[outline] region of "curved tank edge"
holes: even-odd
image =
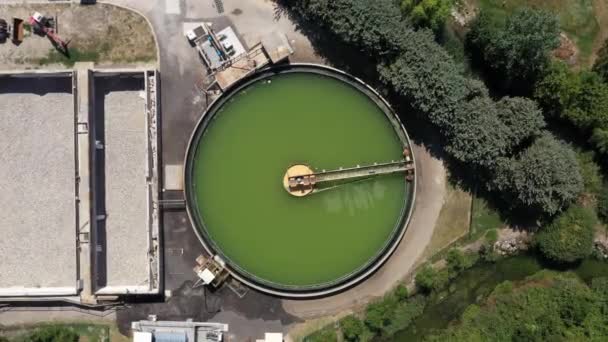
[[[189,194],[188,187],[190,176],[191,156],[196,150],[194,142],[198,142],[207,125],[217,110],[239,90],[260,79],[285,72],[307,71],[334,77],[338,75],[367,95],[374,102],[380,101],[382,110],[394,127],[404,147],[409,147],[411,152],[415,170],[408,201],[407,207],[401,218],[399,233],[394,234],[382,251],[365,267],[340,279],[312,288],[282,288],[259,282],[246,275],[242,274],[228,262],[225,266],[231,276],[250,287],[259,291],[281,297],[290,298],[317,298],[324,297],[341,292],[360,283],[374,273],[387,261],[397,248],[402,240],[408,228],[415,205],[417,189],[417,169],[416,160],[411,141],[400,119],[388,102],[372,87],[360,79],[341,70],[324,65],[309,63],[291,63],[261,70],[238,81],[225,91],[208,106],[201,117],[197,122],[188,142],[184,160],[184,170],[186,209],[189,220],[196,235],[206,252],[210,255],[218,254],[209,241],[203,237],[198,227],[199,223],[192,212],[191,205],[192,200]]]

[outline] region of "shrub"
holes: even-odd
[[[361,320],[353,315],[349,315],[342,319],[339,324],[344,338],[348,341],[360,341],[361,337],[366,334],[367,330],[365,326]]]
[[[549,259],[559,262],[574,262],[590,255],[593,247],[594,227],[597,222],[595,215],[590,209],[578,205],[574,205],[554,219],[552,223],[545,227],[536,235],[535,239],[541,252]]]
[[[338,340],[337,334],[335,329],[332,326],[328,326],[307,336],[303,340],[303,342],[337,342]]]
[[[461,272],[471,267],[475,264],[478,259],[478,253],[464,253],[458,249],[454,248],[449,250],[446,260],[447,264],[448,273],[450,278],[454,278],[456,276]]]
[[[403,0],[401,3],[401,9],[407,18],[417,27],[422,27],[429,28],[435,31],[440,31],[449,15],[453,2],[452,0]]]
[[[402,284],[399,284],[396,288],[394,292],[395,295],[398,301],[402,302],[408,299],[409,295],[409,291],[408,291],[407,287]]]
[[[429,292],[443,288],[446,286],[449,279],[447,271],[439,271],[433,268],[432,266],[427,264],[421,270],[416,273],[415,280],[416,286],[423,291],[428,293]]]
[[[33,342],[77,342],[79,339],[79,335],[67,327],[51,325],[40,328],[29,334],[26,341]]]

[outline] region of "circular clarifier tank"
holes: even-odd
[[[239,82],[212,104],[196,127],[187,152],[185,169],[187,208],[197,234],[208,252],[223,259],[232,275],[249,285],[263,291],[284,296],[303,297],[324,295],[344,288],[366,277],[385,261],[404,234],[415,197],[415,181],[407,181],[404,173],[378,176],[340,184],[302,196],[293,196],[286,190],[286,170],[295,165],[304,165],[314,172],[387,162],[402,159],[404,149],[410,150],[409,140],[398,119],[378,94],[357,79],[333,69],[312,65],[291,65],[260,72]]]

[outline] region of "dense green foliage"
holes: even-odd
[[[601,193],[602,189],[603,180],[602,171],[599,165],[594,161],[595,153],[592,151],[587,151],[585,152],[577,152],[577,158],[584,185],[584,192],[588,195],[596,197]]]
[[[412,23],[415,27],[425,27],[437,31],[442,28],[450,12],[453,2],[452,0],[401,0],[401,8],[404,14]]]
[[[591,289],[573,274],[559,274],[543,271],[518,284],[507,283],[498,286],[490,297],[481,305],[472,305],[467,308],[457,324],[439,332],[428,339],[432,341],[557,341],[605,341],[608,337],[608,281],[604,278],[595,278]]]
[[[458,249],[454,248],[449,251],[446,258],[446,267],[442,269],[437,269],[429,264],[426,265],[416,273],[415,282],[417,287],[422,291],[426,293],[443,289],[448,284],[449,280],[454,278],[460,274],[463,271],[473,266],[478,260],[480,256],[476,253],[465,253]]]
[[[24,338],[24,341],[33,342],[75,342],[79,340],[78,334],[72,330],[62,326],[57,326],[53,325],[51,326],[47,326],[37,329]]]
[[[593,247],[594,228],[597,223],[597,219],[592,210],[578,205],[574,205],[554,219],[548,226],[543,228],[535,237],[536,242],[541,252],[549,259],[559,262],[574,262],[590,255]]]
[[[372,333],[377,336],[391,336],[396,332],[406,327],[417,317],[422,313],[426,304],[426,298],[422,296],[415,296],[409,299],[401,300],[392,293],[378,301],[371,303],[367,308],[365,314],[365,324]]]
[[[593,71],[597,72],[604,80],[604,81],[608,83],[608,38],[604,43],[603,47],[601,49],[598,53],[593,69]]]
[[[336,330],[332,326],[328,326],[324,328],[315,332],[310,335],[306,336],[303,340],[303,342],[337,342],[338,338]]]
[[[457,107],[457,114],[454,119],[451,139],[446,149],[452,156],[461,161],[470,164],[488,167],[494,167],[498,159],[515,151],[523,142],[528,141],[540,134],[542,129],[545,125],[542,113],[537,107],[535,102],[526,99],[505,97],[496,103],[487,97],[477,97]]]
[[[490,186],[494,189],[502,192],[504,196],[510,196],[510,202],[519,207],[525,207],[534,212],[542,212],[554,215],[570,203],[574,201],[583,188],[582,178],[577,167],[576,172],[572,172],[572,165],[578,165],[574,152],[551,135],[546,134],[539,138],[528,148],[522,152],[514,159],[501,158],[497,163],[496,176]]]
[[[362,321],[358,318],[352,315],[349,315],[342,319],[339,324],[343,335],[346,341],[359,341],[363,339],[362,336],[367,335],[368,331],[366,327]]]
[[[554,155],[556,144],[533,143],[536,137],[541,135],[544,124],[535,105],[527,100],[509,98],[496,102],[489,98],[487,88],[479,81],[465,77],[461,66],[455,64],[447,52],[437,44],[431,31],[412,29],[403,18],[398,4],[392,0],[312,0],[290,1],[284,0],[304,19],[328,30],[340,38],[343,43],[350,44],[378,61],[379,78],[417,112],[438,128],[446,140],[446,151],[479,178],[480,182],[498,184],[509,191],[504,199],[515,207],[527,207],[529,202],[536,204],[541,214],[553,214],[569,204],[582,189],[582,184],[577,189],[576,182],[563,181],[560,177],[547,177],[546,169],[559,169],[575,180],[580,179],[577,163],[562,163],[569,160],[570,153],[554,162],[549,158],[544,159],[545,164],[538,175],[531,168],[521,173],[521,150],[532,144],[535,152],[543,148],[550,148],[545,154]],[[501,47],[509,58],[499,65],[509,70],[522,70],[526,73],[535,72],[542,68],[542,59],[546,57],[546,50],[554,45],[555,20],[544,12],[525,11],[513,17],[504,27],[507,44]],[[498,160],[520,166],[504,177],[495,166]],[[532,198],[529,193],[517,194],[518,189],[530,190],[526,185],[546,186],[538,191],[539,195]],[[568,149],[562,145],[558,145],[560,152]],[[500,181],[495,181],[494,177],[501,177]],[[509,180],[516,183],[506,185]],[[529,35],[530,27],[535,30]],[[492,190],[500,187],[488,187]]]
[[[475,21],[470,31],[467,35],[467,42],[470,49],[477,58],[481,60],[484,66],[497,76],[507,81],[534,81],[547,64],[549,52],[559,46],[559,24],[556,16],[549,12],[535,9],[523,8],[508,16],[504,23],[482,12]]]
[[[416,286],[423,291],[427,293],[432,291],[441,289],[445,287],[449,279],[448,275],[447,270],[438,270],[427,264],[420,270],[416,274],[415,278]]]
[[[551,113],[570,122],[582,133],[590,137],[590,141],[600,153],[608,153],[608,84],[603,82],[597,73],[589,71],[571,71],[564,63],[554,62],[550,66],[542,79],[536,84],[535,96],[543,106]]]

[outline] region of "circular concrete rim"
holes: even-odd
[[[368,265],[328,284],[321,284],[317,287],[299,288],[283,288],[277,287],[272,284],[258,282],[247,274],[242,274],[232,265],[230,261],[226,262],[226,268],[232,277],[252,288],[265,293],[286,298],[315,298],[328,296],[352,287],[368,277],[380,268],[392,254],[400,243],[407,230],[415,205],[417,186],[417,169],[411,142],[401,121],[387,101],[374,89],[360,79],[338,69],[319,64],[307,63],[292,63],[263,69],[236,82],[227,89],[207,107],[203,114],[196,124],[187,146],[184,161],[184,179],[186,183],[184,190],[186,202],[186,210],[194,231],[205,250],[211,256],[218,254],[222,257],[221,251],[216,251],[213,247],[202,235],[198,228],[201,224],[192,213],[190,193],[188,186],[192,164],[190,156],[196,149],[192,142],[198,142],[207,123],[217,111],[215,107],[220,106],[238,90],[258,80],[276,74],[288,72],[307,71],[335,78],[350,84],[366,95],[380,107],[392,124],[402,143],[402,147],[410,149],[415,172],[409,193],[410,200],[406,206],[407,210],[402,211],[399,223],[401,227],[397,233],[393,233],[391,239],[380,251]]]

